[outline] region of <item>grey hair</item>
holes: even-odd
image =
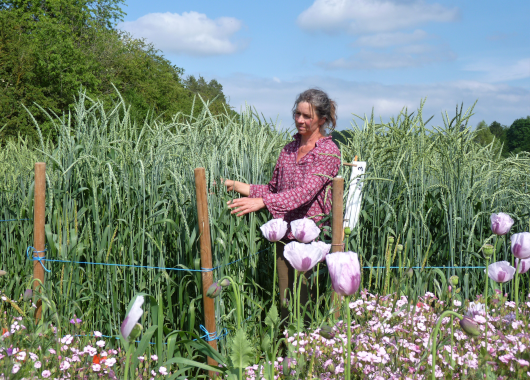
[[[302,102],[306,102],[310,104],[318,117],[319,118],[325,118],[326,120],[320,129],[325,134],[325,132],[331,132],[335,129],[337,117],[336,113],[337,105],[335,101],[331,100],[325,92],[319,89],[313,88],[314,89],[309,89],[299,94],[294,104],[292,111],[293,119],[295,118],[295,115],[298,104]]]

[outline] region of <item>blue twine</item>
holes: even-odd
[[[204,339],[209,342],[211,341],[218,340],[223,337],[227,335],[228,335],[228,331],[225,327],[219,333],[215,332],[209,332],[201,323],[200,328],[204,333],[205,331],[205,335],[201,336],[200,338]]]
[[[0,220],[0,222],[4,222],[17,221],[22,221],[33,220],[31,219],[9,219],[5,220]]]
[[[484,269],[487,267],[483,266],[434,266],[424,267],[418,266],[416,267],[410,267],[413,269],[422,269],[420,268],[427,269]],[[372,267],[366,266],[362,268],[365,269],[386,269],[386,267]],[[408,269],[407,267],[391,266],[390,269]]]
[[[46,272],[50,273],[51,271],[47,269],[44,265],[43,260],[45,260],[45,256],[37,256],[33,255],[33,259],[34,261],[38,261]],[[34,247],[29,246],[27,249],[26,254],[27,252],[27,256],[29,259],[29,250],[32,249],[33,253],[33,254],[38,253],[42,253],[47,251],[47,249],[45,249],[42,251],[36,251]]]
[[[230,265],[248,258],[254,255],[256,255],[267,250],[268,249],[265,249],[260,251],[242,258],[222,265],[211,268],[205,268],[201,267],[201,270],[204,272],[208,272],[221,268],[221,267]]]
[[[100,263],[75,261],[52,259],[47,259],[46,262],[57,262],[61,263],[82,264],[99,265],[108,266],[127,267],[149,269],[169,270],[176,271],[204,272],[210,272],[219,268],[230,265],[237,262],[245,259],[249,257],[260,253],[266,251],[266,249],[263,250],[243,258],[234,261],[229,263],[225,264],[212,268],[191,269],[183,268],[171,268],[151,266],[142,266],[122,264],[110,263]],[[34,256],[33,260],[41,261],[45,257]],[[32,247],[28,247],[28,252],[30,248],[35,249]],[[49,272],[51,271],[44,268]],[[38,250],[33,252],[39,252]],[[28,257],[29,259],[29,252]]]

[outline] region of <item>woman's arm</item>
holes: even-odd
[[[263,202],[266,208],[274,215],[283,215],[288,212],[303,206],[311,202],[320,191],[330,185],[331,181],[338,173],[340,165],[340,159],[335,155],[324,154],[319,154],[312,167],[308,172],[302,185],[289,190],[276,193],[272,193],[268,194],[263,197]]]
[[[229,180],[227,179],[223,181],[226,187],[227,191],[235,191],[246,197],[248,197],[250,193],[250,185],[245,183],[233,180]]]

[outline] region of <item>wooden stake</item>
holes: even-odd
[[[36,252],[31,254],[34,256],[45,257],[45,203],[46,181],[45,172],[46,168],[46,164],[42,162],[35,163],[35,176],[34,199],[34,243],[33,245]],[[42,265],[39,261],[34,261],[33,268],[33,279],[34,277],[33,287],[35,291],[41,291],[40,287],[41,283],[44,284],[44,269]],[[37,323],[40,320],[42,312],[42,302],[39,298],[35,315]]]
[[[332,243],[331,252],[339,252],[344,251],[343,240],[343,205],[344,183],[344,179],[341,177],[337,177],[333,179],[332,190]],[[338,319],[340,315],[340,297],[333,291],[333,305],[338,308],[334,316]]]
[[[200,243],[201,267],[204,269],[212,268],[212,263],[211,240],[209,224],[205,168],[196,168],[194,172],[195,174],[195,179],[197,206],[198,220]],[[215,309],[214,300],[206,296],[207,290],[213,282],[213,271],[202,272],[202,277],[203,299],[205,327],[209,333],[216,333]],[[217,340],[208,341],[213,350],[217,350]],[[216,366],[218,364],[213,358],[207,357],[208,364]],[[214,377],[213,371],[209,371],[209,376]]]

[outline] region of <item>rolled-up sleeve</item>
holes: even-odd
[[[286,213],[308,204],[328,185],[337,174],[340,166],[340,160],[337,155],[319,153],[315,155],[315,159],[307,173],[303,184],[297,187],[284,191],[275,193],[271,191],[262,197],[266,207],[275,218],[283,216]]]

